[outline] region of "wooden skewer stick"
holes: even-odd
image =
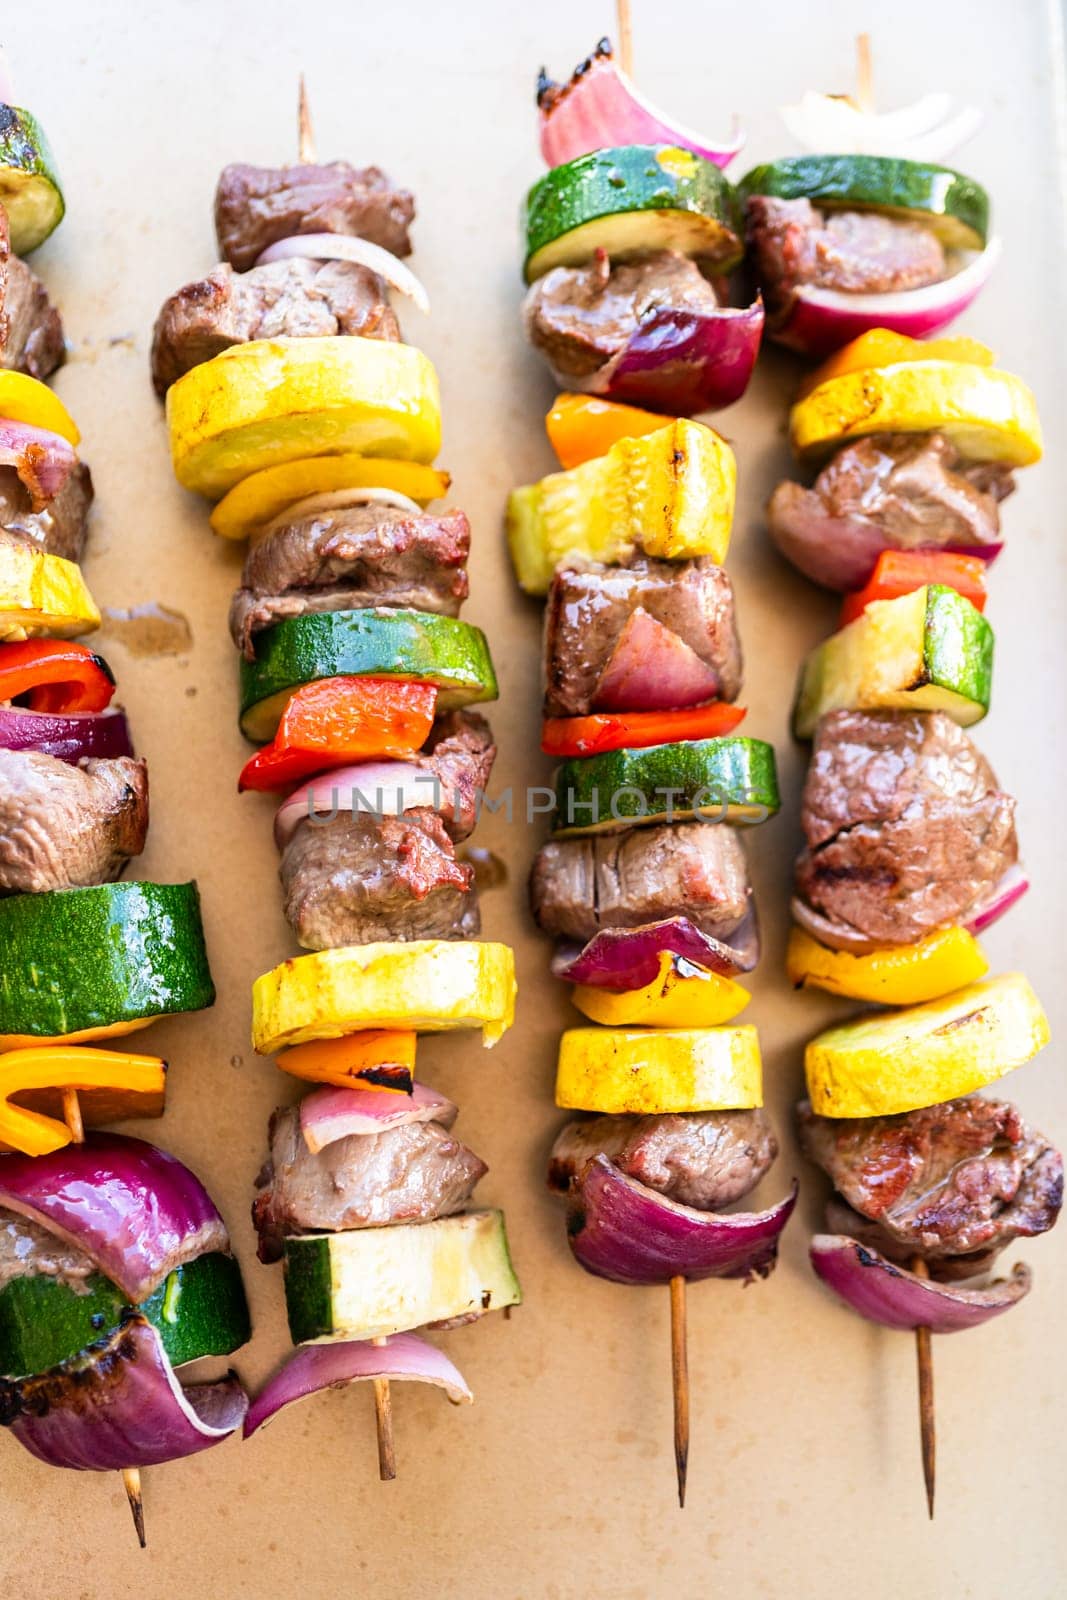
[[[616,15],[619,63],[622,70],[628,77],[632,77],[633,63],[633,50],[630,0],[616,0]]]
[[[672,1377],[674,1418],[674,1443],[679,1505],[683,1509],[685,1504],[689,1442],[689,1383],[688,1370],[686,1278],[680,1274],[670,1279]]]
[[[936,1459],[936,1425],[931,1336],[929,1326],[915,1329],[917,1362],[922,1461],[929,1519],[934,1519]],[[921,1256],[916,1255],[911,1262],[911,1270],[920,1278],[929,1278],[928,1266]]]
[[[314,164],[316,160],[316,146],[311,118],[304,74],[301,72],[299,80],[298,117],[298,156],[301,164]]]
[[[129,1502],[139,1544],[142,1549],[146,1548],[146,1541],[142,1489],[140,1471],[136,1466],[121,1470],[122,1480]],[[84,1127],[77,1090],[72,1088],[64,1088],[62,1092],[63,1117],[74,1143],[84,1143]]]
[[[389,1379],[379,1378],[373,1382],[375,1404],[380,1481],[393,1481],[397,1475],[390,1384]],[[372,1341],[377,1346],[384,1346],[387,1342],[383,1337]]]
[[[871,43],[869,34],[863,33],[857,36],[856,44],[857,58],[857,87],[856,102],[860,111],[866,114],[872,113],[874,109],[873,74]]]

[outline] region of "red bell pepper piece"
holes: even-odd
[[[865,587],[844,597],[839,627],[843,627],[857,618],[872,601],[899,598],[929,584],[941,584],[955,589],[983,612],[987,597],[985,582],[986,563],[981,558],[940,550],[921,550],[907,551],[890,549],[881,551],[872,576]]]
[[[602,714],[570,718],[545,718],[542,730],[542,750],[549,755],[562,757],[590,755],[623,748],[642,748],[664,743],[711,738],[731,732],[745,718],[745,709],[723,702],[680,710]]]
[[[110,704],[115,691],[114,678],[106,662],[86,646],[60,640],[30,640],[0,645],[0,701],[26,696],[29,710],[59,714],[102,711]]]
[[[293,694],[283,711],[274,740],[248,760],[239,777],[239,790],[275,791],[317,773],[362,760],[408,758],[426,742],[434,717],[438,690],[434,685],[411,681],[360,677],[338,677],[305,684]]]

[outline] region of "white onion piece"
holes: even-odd
[[[268,523],[253,531],[251,544],[258,544],[276,530],[289,524],[294,518],[315,515],[320,512],[348,509],[359,505],[382,504],[411,513],[421,514],[422,508],[412,499],[399,491],[387,488],[353,486],[349,488],[324,492],[303,498],[289,505]]]
[[[362,238],[329,233],[310,233],[288,237],[276,242],[261,253],[254,265],[259,266],[282,260],[304,258],[323,260],[345,260],[365,267],[384,279],[395,290],[411,299],[421,312],[429,314],[430,302],[425,288],[412,271],[391,252]]]
[[[863,110],[848,99],[808,91],[798,104],[780,107],[780,114],[790,135],[805,149],[819,153],[836,151],[940,162],[975,133],[983,121],[983,112],[970,106],[951,116],[952,101],[948,93],[930,93],[906,108],[880,113]]]

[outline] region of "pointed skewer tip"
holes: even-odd
[[[936,1472],[936,1421],[932,1353],[931,1330],[925,1326],[915,1330],[922,1462],[929,1521],[934,1519]],[[911,1263],[911,1269],[918,1277],[927,1278],[929,1274],[925,1260],[916,1254]]]
[[[689,1388],[686,1315],[686,1278],[680,1274],[670,1279],[672,1383],[674,1420],[674,1446],[679,1508],[685,1507],[690,1430],[689,1425]]]
[[[121,1476],[128,1500],[140,1549],[146,1549],[146,1540],[142,1489],[140,1471],[136,1468],[129,1468],[122,1471]]]
[[[298,115],[298,156],[301,164],[313,164],[316,160],[316,147],[309,106],[305,77],[302,71],[299,76]]]

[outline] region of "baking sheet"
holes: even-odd
[[[479,1197],[504,1206],[527,1304],[440,1340],[474,1385],[476,1406],[453,1411],[436,1391],[396,1386],[399,1481],[377,1483],[371,1396],[361,1388],[293,1408],[263,1434],[145,1474],[149,1551],[136,1551],[119,1477],[53,1472],[3,1440],[2,1592],[29,1600],[159,1600],[187,1590],[221,1597],[464,1594],[465,1600],[688,1599],[726,1591],[794,1600],[841,1592],[1050,1600],[1065,1558],[1062,1314],[1066,1231],[1027,1246],[1037,1287],[1012,1317],[935,1346],[939,1443],[937,1524],[927,1526],[920,1473],[912,1341],[865,1326],[818,1289],[805,1255],[825,1189],[797,1159],[788,1113],[801,1085],[801,1043],[839,1009],[789,992],[781,973],[802,754],[788,740],[787,713],[797,661],[831,626],[835,608],[773,557],[761,526],[761,503],[787,464],[783,428],[793,364],[769,353],[744,401],[720,419],[740,458],[739,502],[730,559],[747,657],[748,731],[778,744],[786,808],[750,842],[767,943],[750,1014],[762,1028],[768,1100],[785,1148],[759,1198],[772,1199],[797,1172],[804,1185],[777,1274],[763,1286],[697,1285],[689,1295],[693,1436],[687,1511],[676,1509],[671,1438],[667,1293],[601,1284],[571,1265],[559,1209],[542,1187],[545,1154],[560,1120],[551,1099],[556,1036],[574,1019],[525,912],[524,880],[537,832],[486,817],[476,840],[507,859],[509,883],[484,898],[485,934],[516,944],[521,988],[517,1027],[491,1055],[463,1036],[420,1045],[420,1071],[462,1105],[459,1133],[492,1164]],[[126,5],[55,0],[46,8],[8,8],[3,32],[23,101],[43,119],[61,163],[69,216],[35,260],[63,310],[74,351],[56,386],[80,422],[99,497],[87,574],[98,599],[115,607],[160,602],[189,618],[193,646],[180,656],[142,658],[106,641],[152,781],[152,829],[139,877],[199,877],[220,1001],[210,1013],[157,1026],[143,1041],[172,1060],[168,1113],[153,1135],[200,1172],[229,1221],[244,1267],[257,1333],[236,1365],[257,1386],[288,1350],[279,1271],[256,1265],[248,1208],[270,1109],[297,1088],[248,1047],[249,982],[293,949],[281,915],[268,801],[234,792],[245,747],[235,726],[235,658],[224,623],[240,555],[210,536],[203,507],[174,484],[146,362],[151,323],[164,296],[215,264],[210,207],[218,169],[232,158],[272,164],[295,158],[295,75],[307,71],[320,153],[379,163],[417,193],[416,256],[435,314],[403,320],[441,372],[446,464],[475,531],[470,618],[489,630],[500,678],[498,788],[545,780],[537,745],[539,608],[515,593],[499,532],[506,489],[552,467],[540,420],[553,388],[520,337],[516,210],[538,171],[531,86],[542,60],[560,77],[612,26],[606,6],[542,0],[539,6],[286,4],[273,0]],[[1064,356],[1062,33],[1056,5],[965,0],[807,6],[634,0],[637,78],[653,99],[714,134],[740,112],[750,140],[736,172],[791,149],[773,109],[808,88],[848,89],[855,32],[872,30],[878,98],[897,106],[939,87],[988,111],[961,164],[992,188],[1006,258],[962,330],[986,338],[1038,391],[1050,449],[1005,510],[1008,546],[991,583],[998,648],[995,707],[977,737],[1020,802],[1020,828],[1035,890],[986,941],[996,969],[1025,967],[1067,1039],[1063,954],[1064,600],[1062,411]],[[1061,1046],[1055,1044],[1007,1088],[1038,1126],[1067,1139]]]

